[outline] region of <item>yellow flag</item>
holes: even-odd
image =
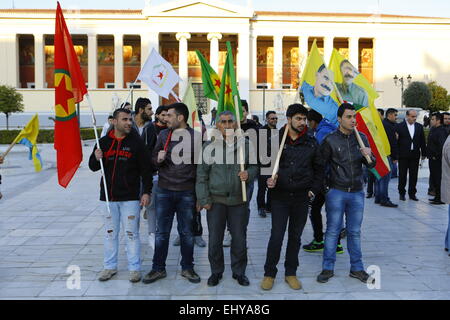
[[[303,72],[300,84],[301,88],[300,90],[303,94],[306,104],[313,109],[318,112],[326,119],[336,126],[338,125],[337,116],[337,112],[339,105],[339,101],[336,95],[333,79],[333,73],[327,68],[321,55],[317,47],[316,40],[314,41]]]
[[[353,68],[353,76],[354,74],[353,84],[361,89],[365,92],[367,99],[357,97],[357,94],[353,94],[353,100],[348,94],[347,99],[345,93],[341,92],[344,100],[370,108],[365,108],[361,109],[363,118],[371,120],[366,122],[367,127],[374,126],[373,132],[376,132],[373,139],[377,142],[377,146],[383,148],[379,152],[385,155],[390,155],[391,151],[389,141],[380,118],[378,111],[375,106],[375,100],[380,96],[365,77],[347,60],[334,48],[330,59],[329,68],[334,74],[334,79],[338,87],[339,88],[343,88],[344,78],[342,72],[346,68]]]
[[[194,92],[190,79],[186,90],[186,91],[182,100],[184,104],[188,107],[189,111],[189,117],[187,122],[189,126],[195,130],[199,131],[201,134],[202,130],[202,126],[200,122],[198,114],[198,110]]]
[[[28,123],[22,130],[14,140],[13,143],[17,143],[22,144],[30,148],[30,160],[33,160],[34,167],[36,172],[42,171],[42,160],[38,151],[36,143],[37,143],[37,137],[39,133],[39,119],[37,113]]]

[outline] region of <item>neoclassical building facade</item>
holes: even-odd
[[[200,1],[178,0],[154,7],[149,0],[143,10],[64,10],[65,16],[89,91],[97,111],[106,113],[126,98],[145,60],[153,48],[172,64],[183,80],[175,89],[181,96],[190,77],[200,104],[208,108],[214,103],[202,97],[200,65],[194,50],[200,50],[214,68],[221,73],[226,57],[226,41],[230,41],[234,50],[237,76],[241,97],[249,100],[252,112],[274,109],[282,112],[287,105],[298,99],[298,83],[310,48],[315,38],[327,64],[333,48],[339,49],[372,83],[381,96],[376,102],[377,106],[400,106],[401,89],[392,81],[395,75],[406,78],[410,75],[415,80],[428,82],[433,80],[450,90],[450,19],[388,15],[312,13],[283,11],[275,12],[255,11],[249,7],[232,5],[218,0]],[[25,110],[29,112],[52,112],[53,105],[54,10],[22,9],[0,9],[0,83],[16,87],[24,96]],[[132,97],[149,96],[154,105],[168,102],[147,90],[144,84],[136,81]],[[87,112],[87,104],[82,102],[80,111]]]

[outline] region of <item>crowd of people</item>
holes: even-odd
[[[105,202],[104,227],[105,232],[103,269],[99,276],[99,281],[107,281],[117,273],[120,229],[124,229],[130,281],[150,284],[167,276],[166,267],[171,229],[176,215],[178,235],[173,244],[179,246],[181,254],[181,275],[193,284],[202,281],[194,268],[194,248],[207,246],[211,273],[207,281],[208,286],[218,286],[225,270],[224,247],[230,245],[232,277],[243,287],[251,284],[246,274],[247,262],[247,228],[251,212],[249,204],[253,197],[254,185],[259,184],[256,199],[259,218],[271,217],[271,231],[267,246],[264,276],[260,285],[263,290],[272,289],[277,273],[284,237],[288,233],[284,266],[285,280],[290,288],[297,290],[303,286],[297,276],[302,233],[309,215],[314,233],[313,241],[302,246],[305,252],[324,252],[321,270],[317,277],[317,282],[324,283],[334,276],[336,255],[345,252],[340,239],[347,237],[348,252],[350,256],[350,276],[366,283],[373,283],[374,279],[364,270],[361,246],[361,228],[363,220],[365,198],[376,197],[374,202],[386,207],[397,207],[388,196],[388,187],[394,167],[398,166],[398,182],[399,200],[405,201],[407,179],[409,199],[417,201],[416,186],[420,159],[429,158],[431,205],[450,203],[450,164],[449,113],[432,113],[430,122],[431,129],[426,142],[423,126],[416,122],[417,112],[409,109],[405,121],[397,123],[397,110],[388,108],[383,123],[392,152],[388,158],[391,172],[383,177],[370,177],[377,161],[364,134],[360,134],[362,142],[357,140],[355,107],[348,103],[341,104],[336,115],[339,125],[335,126],[317,112],[300,104],[291,104],[286,111],[287,124],[278,130],[278,117],[276,111],[267,111],[263,125],[249,118],[248,102],[242,100],[244,118],[238,124],[235,115],[228,111],[220,112],[214,119],[215,127],[207,132],[204,123],[201,133],[188,126],[189,110],[185,104],[179,103],[158,107],[154,112],[150,99],[140,97],[133,107],[126,103],[114,111],[103,128],[102,137],[89,158],[89,169],[99,171],[103,162],[104,174],[100,183],[100,200]],[[140,235],[139,231],[141,219],[147,220],[148,243],[153,253],[153,266],[143,276]],[[204,241],[201,213],[206,210],[208,240]],[[448,230],[445,241],[445,250],[450,249],[450,238]],[[273,165],[279,154],[278,170],[272,175]],[[322,220],[322,209],[325,205],[326,227]],[[368,185],[367,195],[364,191],[366,181]]]

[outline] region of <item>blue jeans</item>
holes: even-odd
[[[364,191],[354,192],[346,192],[335,189],[330,189],[326,196],[327,228],[325,236],[325,243],[323,255],[323,270],[334,270],[336,258],[336,248],[339,236],[343,223],[344,213],[346,218],[347,243],[348,249],[350,255],[351,271],[359,271],[364,270],[362,259],[360,233],[363,218],[364,204]]]
[[[170,234],[172,227],[175,212],[177,213],[178,231],[180,236],[181,254],[182,258],[180,263],[183,270],[192,270],[194,265],[193,260],[194,237],[193,234],[193,213],[195,209],[195,195],[194,191],[173,191],[157,187],[156,188],[155,200],[156,202],[156,232],[155,249],[153,259],[153,270],[158,271],[164,271],[166,266],[166,262],[168,251]]]
[[[389,184],[391,177],[391,172],[390,172],[380,179],[375,181],[375,202],[383,204],[384,203],[386,203],[390,201],[390,199],[388,195],[388,190]],[[388,157],[390,167],[391,167],[392,170],[393,164],[391,157]]]
[[[448,212],[448,225],[445,241],[445,248],[449,249],[450,251],[450,205],[449,203]]]
[[[140,257],[139,219],[140,217],[140,206],[139,201],[125,201],[121,202],[110,202],[111,217],[107,213],[105,216],[105,229],[104,252],[104,269],[117,269],[118,262],[119,240],[120,227],[121,222],[126,234],[126,250],[128,261],[128,269],[131,271],[139,271],[141,266]]]

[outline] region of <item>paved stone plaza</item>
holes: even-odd
[[[147,285],[141,283],[133,284],[129,282],[124,248],[121,244],[118,274],[110,281],[101,283],[96,279],[102,268],[103,246],[103,233],[102,212],[104,207],[99,200],[99,173],[91,173],[86,164],[94,143],[88,141],[83,148],[84,162],[66,191],[58,185],[55,167],[55,153],[52,145],[39,146],[45,163],[45,170],[34,174],[27,150],[21,146],[16,147],[0,169],[3,176],[2,190],[4,197],[0,202],[0,299],[194,299],[198,300],[219,299],[294,299],[302,300],[325,299],[450,299],[450,258],[444,250],[444,240],[447,223],[447,206],[432,206],[428,204],[427,188],[428,184],[428,170],[426,161],[420,172],[418,187],[419,202],[409,201],[401,202],[398,209],[384,208],[373,204],[373,199],[367,200],[362,233],[362,245],[365,268],[375,264],[381,271],[381,288],[371,290],[357,280],[349,277],[349,257],[347,252],[337,257],[335,276],[326,284],[317,283],[315,278],[321,270],[322,255],[300,252],[300,265],[298,275],[303,284],[303,290],[292,291],[284,281],[283,259],[279,265],[279,275],[272,290],[264,293],[259,287],[263,274],[263,267],[270,230],[270,216],[264,220],[257,215],[255,199],[251,204],[252,212],[248,229],[248,249],[249,261],[247,273],[251,283],[250,287],[241,287],[231,277],[229,249],[225,249],[226,272],[223,279],[217,287],[209,288],[206,283],[210,272],[206,248],[195,248],[195,269],[203,280],[198,284],[192,284],[180,276],[180,258],[179,247],[170,246],[167,264],[168,277],[155,283]],[[143,221],[141,228],[143,272],[149,272],[153,253],[147,244],[147,223]],[[73,264],[81,268],[81,289],[67,289],[67,268]],[[312,241],[312,229],[309,220],[302,237],[303,245]],[[393,201],[399,203],[396,189],[397,179],[391,183],[390,193]],[[207,237],[206,217],[202,213],[205,241]],[[175,237],[175,223],[170,241]],[[1,153],[7,146],[0,146]]]

